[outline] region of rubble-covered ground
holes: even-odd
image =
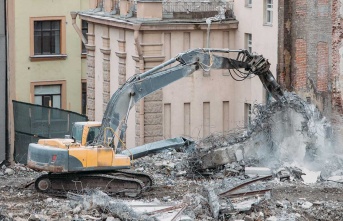
[[[333,127],[312,107],[294,95],[288,94],[289,103],[282,105],[274,103],[269,106],[255,106],[255,119],[248,130],[236,131],[226,134],[215,134],[196,142],[194,146],[178,150],[171,149],[133,160],[133,169],[151,174],[156,181],[152,190],[145,192],[137,199],[110,197],[98,190],[89,190],[83,195],[69,193],[67,198],[60,198],[43,194],[36,191],[32,185],[25,187],[26,184],[38,177],[41,173],[29,169],[22,165],[1,165],[0,170],[0,220],[198,220],[266,220],[270,221],[283,220],[343,220],[343,156],[339,139],[333,134],[339,132],[339,128]]]

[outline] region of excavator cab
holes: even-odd
[[[90,144],[95,140],[93,139],[99,134],[101,125],[101,122],[91,121],[87,121],[89,122],[75,122],[73,126],[72,133],[72,137],[76,143],[80,143],[82,147],[83,146],[87,146],[85,145]]]

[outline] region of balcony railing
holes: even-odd
[[[205,18],[212,17],[221,13],[225,12],[225,18],[233,18],[233,1],[219,0],[162,0],[163,14],[163,18],[188,18],[192,19],[197,18],[197,19],[201,18]],[[131,15],[134,16],[136,15],[137,5],[137,0],[130,0]],[[112,10],[119,14],[119,8],[120,0],[112,0]],[[98,0],[98,7],[102,8],[104,4],[103,1],[105,0]]]

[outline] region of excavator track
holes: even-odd
[[[45,193],[51,195],[62,197],[66,197],[68,192],[71,192],[81,194],[85,193],[89,189],[97,189],[102,191],[111,196],[118,195],[130,197],[136,197],[140,195],[144,189],[144,184],[141,180],[133,178],[121,176],[117,176],[110,173],[90,173],[80,172],[78,173],[51,173],[43,175],[37,178],[35,182],[35,187],[37,191]]]
[[[153,177],[146,173],[138,172],[134,170],[128,169],[122,169],[120,170],[116,170],[115,172],[111,172],[110,174],[115,176],[131,178],[138,179],[144,183],[144,191],[149,191],[155,184]]]

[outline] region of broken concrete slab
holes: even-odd
[[[219,214],[220,205],[219,203],[219,199],[217,195],[214,191],[213,189],[205,187],[204,189],[207,194],[208,203],[209,203],[213,218],[216,219],[218,218]]]
[[[251,176],[255,175],[260,176],[265,176],[272,175],[272,173],[271,169],[264,167],[245,167],[245,174],[247,175],[251,175]]]
[[[304,209],[308,209],[312,207],[314,205],[310,202],[307,201],[305,202],[300,206]]]
[[[16,172],[14,170],[10,168],[6,168],[4,172],[4,174],[11,175],[12,175]]]
[[[331,181],[341,183],[343,183],[343,176],[332,176],[328,178],[327,181]]]
[[[221,148],[213,150],[209,152],[201,158],[202,166],[201,164],[202,169],[215,168],[219,166],[222,166],[226,164],[235,162],[237,161],[236,156],[236,150],[231,147],[224,147],[226,148]]]

